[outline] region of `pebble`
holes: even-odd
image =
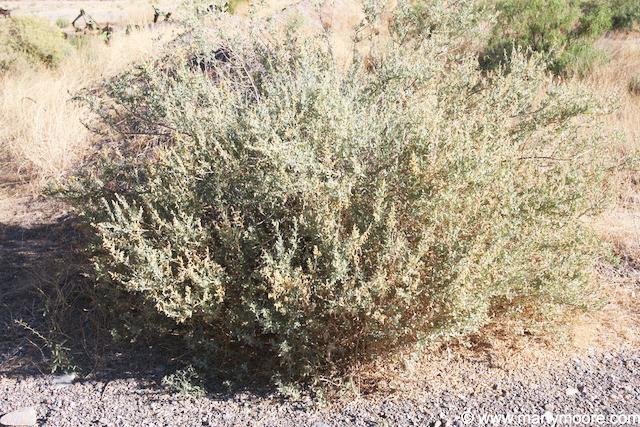
[[[62,375],[54,377],[53,382],[55,390],[56,389],[64,388],[69,386],[72,385],[74,380],[75,380],[76,376],[75,374],[64,374],[66,375]]]
[[[37,421],[37,413],[35,407],[25,407],[6,414],[0,418],[0,424],[7,426],[34,426]]]
[[[566,390],[566,395],[569,396],[574,396],[578,394],[579,392],[580,391],[576,388],[571,387]]]

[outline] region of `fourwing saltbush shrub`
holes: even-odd
[[[579,218],[597,212],[609,198],[605,178],[610,164],[606,142],[598,133],[583,130],[599,110],[590,95],[577,85],[561,83],[549,76],[541,59],[517,52],[510,58],[510,73],[482,74],[473,55],[458,49],[461,32],[472,18],[470,2],[456,2],[455,9],[436,1],[426,4],[437,23],[429,32],[415,30],[415,8],[400,4],[390,40],[371,44],[375,67],[365,66],[357,49],[349,69],[338,67],[323,40],[261,31],[259,36],[223,34],[213,37],[208,26],[196,25],[188,39],[161,61],[141,65],[108,84],[104,96],[93,101],[97,112],[121,137],[122,144],[69,181],[62,192],[77,205],[94,238],[93,257],[98,282],[108,289],[116,308],[125,294],[140,297],[144,322],[182,327],[192,348],[219,366],[219,355],[232,349],[269,356],[282,371],[304,379],[345,370],[356,360],[366,360],[396,348],[474,332],[500,313],[531,322],[549,321],[557,308],[580,307],[593,262],[603,250]],[[152,133],[160,142],[143,153],[128,149]],[[198,55],[208,72],[189,66],[188,58]],[[224,62],[214,59],[222,46],[227,54]]]

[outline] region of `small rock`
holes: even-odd
[[[76,376],[75,374],[66,374],[64,375],[56,376],[53,380],[54,388],[57,389],[63,388],[72,385],[74,380],[75,380]]]
[[[576,388],[570,387],[566,390],[566,395],[569,396],[574,396],[578,394],[579,392],[580,391]]]
[[[6,414],[0,418],[0,424],[7,426],[32,426],[36,424],[37,420],[37,413],[35,407],[25,407],[12,412]]]

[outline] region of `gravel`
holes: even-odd
[[[160,383],[160,377],[151,366],[145,379],[140,371],[136,377],[105,379],[100,380],[78,376],[71,381],[50,375],[32,375],[21,378],[0,377],[0,413],[4,414],[25,407],[34,407],[38,413],[38,426],[278,426],[430,426],[497,425],[494,419],[485,417],[514,416],[513,420],[502,424],[515,425],[554,424],[591,425],[640,424],[640,405],[639,388],[640,351],[626,350],[617,353],[603,352],[572,360],[563,367],[552,370],[541,379],[538,372],[525,371],[511,374],[506,380],[478,388],[473,376],[467,378],[468,392],[457,389],[454,394],[445,387],[439,392],[422,392],[409,397],[398,394],[364,396],[354,400],[320,408],[306,402],[283,400],[274,392],[252,391],[210,395],[196,399],[180,397]],[[480,369],[499,369],[481,365]]]

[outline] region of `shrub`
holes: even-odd
[[[212,36],[206,28],[196,27],[186,46],[158,62],[144,64],[108,84],[103,98],[90,100],[106,124],[123,136],[119,145],[67,183],[62,193],[74,202],[93,236],[96,275],[113,307],[124,307],[130,322],[142,319],[142,326],[157,333],[159,326],[181,328],[202,362],[218,368],[229,354],[269,355],[279,368],[274,371],[301,377],[328,375],[401,346],[471,333],[502,313],[540,323],[558,308],[580,306],[592,263],[603,249],[578,218],[598,211],[608,199],[607,187],[603,185],[609,158],[603,139],[578,130],[597,110],[587,92],[555,81],[545,73],[541,58],[515,52],[510,59],[511,74],[480,75],[473,55],[459,52],[456,35],[471,11],[470,2],[457,2],[454,9],[435,1],[427,5],[438,14],[439,30],[418,38],[408,8],[400,5],[392,42],[374,52],[373,68],[356,55],[348,71],[339,68],[318,40],[270,37]],[[188,59],[197,55],[207,72],[190,68]],[[141,299],[132,312],[131,295]]]
[[[620,29],[631,30],[635,24],[640,23],[640,3],[635,0],[610,0],[610,7],[612,11],[612,29]]]
[[[480,63],[483,68],[494,70],[505,64],[516,46],[546,55],[550,70],[557,74],[561,74],[584,71],[597,56],[592,42],[611,27],[611,11],[607,3],[594,2],[579,2],[572,0],[539,0],[523,2],[516,0],[503,0],[495,3],[495,9],[498,13],[497,21],[492,37],[480,57]]]
[[[72,52],[72,48],[66,41],[60,28],[51,25],[46,19],[29,16],[19,16],[0,22],[0,70],[19,69],[23,67],[32,67],[36,68],[41,66],[54,67],[60,64],[62,60]]]
[[[632,77],[629,81],[628,88],[629,92],[634,95],[640,95],[640,78],[636,77]]]
[[[69,19],[61,17],[56,20],[56,26],[57,26],[62,29],[67,28],[70,24],[70,23]]]

